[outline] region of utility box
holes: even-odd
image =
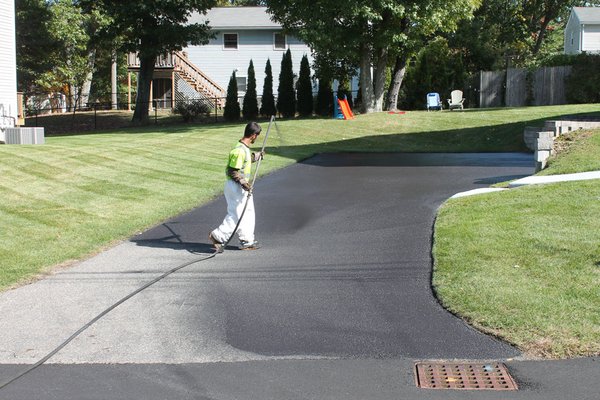
[[[9,128],[11,127],[5,129],[5,144],[44,144],[45,142],[44,127],[23,127]]]

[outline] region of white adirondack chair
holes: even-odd
[[[463,97],[463,92],[459,90],[455,90],[451,92],[451,97],[448,101],[449,107],[450,110],[455,109],[463,109],[463,104],[465,99]]]

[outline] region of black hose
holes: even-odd
[[[115,308],[131,298],[137,294],[173,273],[192,264],[210,259],[216,256],[219,253],[215,252],[214,253],[206,257],[189,261],[174,268],[173,268],[124,297],[103,311],[83,326],[44,357],[34,364],[29,367],[25,370],[7,381],[0,384],[0,390],[11,383],[43,364],[67,345],[89,327]]]
[[[206,257],[195,259],[174,267],[153,280],[147,283],[124,297],[104,310],[74,333],[44,357],[15,376],[4,382],[0,383],[0,390],[42,365],[88,328],[111,311],[123,303],[144,290],[168,276],[177,271],[193,264],[213,258],[220,252],[216,249],[215,252]],[[258,161],[253,178],[251,189],[248,193],[244,207],[236,225],[228,240],[223,245],[223,249],[231,241],[238,229],[247,208],[248,203],[252,195],[252,191],[260,166],[261,157]],[[263,143],[261,153],[264,151],[270,128],[276,117],[272,116]]]

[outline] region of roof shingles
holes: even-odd
[[[206,15],[194,13],[189,20],[190,23],[203,23],[208,21],[209,25],[213,30],[230,29],[280,29],[281,25],[271,20],[271,16],[267,11],[267,7],[216,7],[209,10]]]

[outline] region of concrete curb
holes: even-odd
[[[494,192],[506,190],[508,189],[504,188],[480,188],[478,189],[474,189],[469,191],[457,193],[449,198],[457,198],[486,193]]]
[[[508,187],[516,187],[533,184],[541,184],[562,182],[571,181],[575,181],[595,179],[600,179],[600,171],[594,171],[590,172],[579,173],[569,174],[556,175],[540,176],[532,176],[516,180],[510,183]]]
[[[592,171],[590,172],[542,176],[531,176],[513,181],[507,186],[510,188],[515,188],[528,185],[537,184],[543,184],[565,182],[587,180],[600,179],[600,171]],[[457,198],[480,194],[508,190],[505,188],[480,188],[458,193],[449,198]]]

